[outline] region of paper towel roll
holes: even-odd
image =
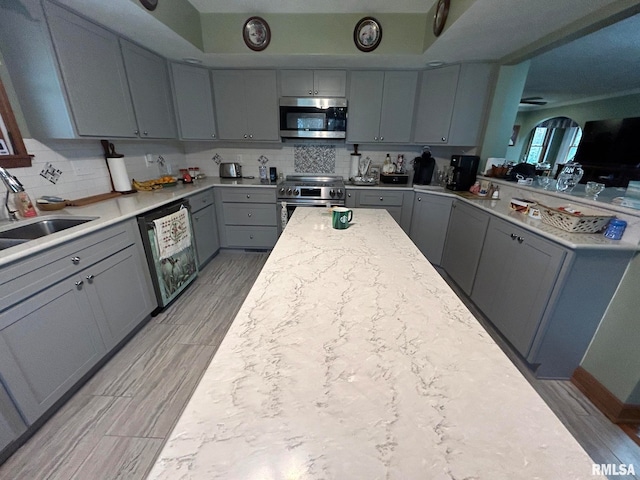
[[[120,192],[126,192],[132,190],[131,182],[127,173],[124,158],[107,158],[107,161],[109,170],[115,191]]]
[[[354,178],[358,176],[359,176],[359,164],[361,156],[360,154],[351,154],[351,160],[350,173],[349,178]]]

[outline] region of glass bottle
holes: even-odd
[[[557,192],[558,191],[569,193],[572,191],[579,182],[583,175],[584,171],[579,163],[574,162],[570,162],[565,164],[558,177],[556,185]]]

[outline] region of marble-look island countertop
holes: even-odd
[[[333,230],[327,210],[297,208],[150,473],[149,479],[328,479],[441,479],[464,478],[487,479],[594,479],[590,458],[385,210],[354,209],[354,222],[347,230]]]

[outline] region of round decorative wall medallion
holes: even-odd
[[[439,36],[443,30],[446,22],[449,11],[450,4],[450,0],[438,0],[436,11],[434,17],[433,28],[433,32],[435,36]]]
[[[270,28],[267,22],[263,19],[261,17],[253,16],[246,21],[243,27],[243,38],[246,46],[255,51],[261,51],[267,48],[269,44],[271,36]]]
[[[368,52],[372,51],[378,47],[381,41],[382,35],[382,29],[380,24],[374,17],[365,17],[356,24],[354,31],[354,43],[358,49],[364,52]]]
[[[157,6],[158,2],[158,0],[140,0],[140,3],[147,9],[151,11],[155,10]]]

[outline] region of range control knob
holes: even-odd
[[[293,189],[289,188],[287,190],[287,195],[291,195],[293,191],[291,190]]]
[[[283,187],[281,187],[279,191],[280,194],[283,195],[285,194],[285,188]]]
[[[338,197],[342,197],[343,195],[343,193],[341,189],[338,189],[337,191],[337,195]]]
[[[297,188],[294,192],[294,196],[295,194],[296,196],[300,194],[300,192]]]
[[[336,191],[334,189],[330,189],[329,193],[331,197],[334,197],[336,195]]]

